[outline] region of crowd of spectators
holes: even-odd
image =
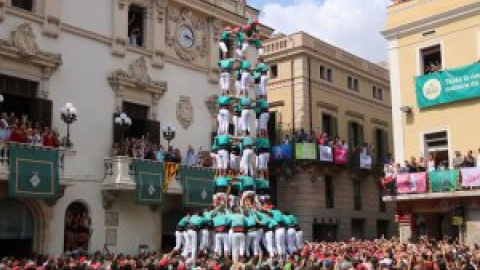
[[[64,139],[61,140],[57,131],[52,129],[49,127],[42,127],[40,123],[33,123],[27,115],[17,116],[13,111],[12,113],[2,112],[0,122],[0,140],[5,141],[29,144],[36,146],[57,147],[65,144]]]
[[[155,160],[159,162],[172,162],[181,163],[188,166],[199,166],[199,160],[193,147],[189,146],[186,154],[183,159],[180,149],[170,146],[166,151],[162,145],[151,142],[148,135],[139,138],[128,137],[124,140],[123,145],[119,143],[114,143],[112,150],[112,156],[128,156],[132,158],[141,159]],[[203,151],[200,147],[199,152]]]
[[[421,157],[417,159],[416,157],[411,157],[410,160],[405,160],[403,164],[397,163],[393,160],[391,160],[384,165],[384,169],[385,175],[394,175],[404,173],[429,172],[437,170],[445,170],[449,169],[449,164],[447,160],[438,159],[434,154],[430,154],[427,158]],[[480,167],[480,147],[477,152],[475,156],[473,150],[469,150],[466,155],[462,155],[461,151],[455,151],[455,157],[453,158],[451,166],[453,169],[457,169],[471,167]]]
[[[147,270],[247,270],[252,269],[271,270],[364,270],[476,270],[480,265],[480,249],[478,245],[466,245],[452,239],[439,241],[423,237],[418,242],[402,244],[398,239],[357,240],[353,239],[341,242],[319,242],[315,243],[305,242],[300,253],[283,258],[275,258],[255,257],[234,263],[227,258],[217,258],[206,255],[195,261],[167,253],[145,252],[134,256],[119,254],[112,254],[105,248],[103,252],[97,252],[92,255],[88,255],[80,253],[68,253],[58,258],[40,256],[34,260],[3,258],[0,264],[0,269],[5,270],[134,270],[138,269]]]

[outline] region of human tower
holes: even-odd
[[[181,219],[176,228],[176,245],[173,252],[194,261],[199,255],[212,254],[217,257],[231,257],[235,261],[248,257],[263,255],[284,257],[288,254],[293,254],[301,248],[303,235],[296,217],[286,212],[282,213],[271,204],[269,193],[270,186],[268,168],[270,152],[270,143],[268,135],[269,106],[267,100],[267,82],[269,69],[262,59],[263,50],[259,32],[259,21],[249,20],[247,26],[234,28],[224,27],[219,38],[219,45],[222,55],[218,64],[221,70],[219,82],[220,92],[218,99],[218,130],[211,149],[215,170],[213,205],[207,210],[190,213]],[[254,48],[258,57],[254,66],[247,57],[247,52],[250,47]],[[254,92],[250,88],[253,80]],[[232,90],[232,77],[235,82]],[[233,123],[233,131],[229,128]],[[256,117],[250,117],[254,113]]]

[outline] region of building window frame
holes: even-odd
[[[424,61],[422,51],[437,46],[439,46],[440,52],[440,61],[441,59],[440,68],[442,70],[444,70],[446,65],[445,60],[444,45],[442,41],[437,40],[426,43],[425,43],[417,47],[416,53],[417,55],[417,76],[421,76],[426,75],[425,71],[426,67],[424,64]]]
[[[335,190],[333,177],[330,175],[325,175],[325,196],[326,208],[329,209],[334,209],[335,207]]]
[[[429,155],[432,148],[434,150],[439,150],[444,149],[444,151],[446,151],[448,156],[447,161],[448,159],[448,164],[447,169],[450,168],[454,157],[453,152],[451,148],[452,146],[451,144],[452,138],[450,130],[447,126],[444,128],[434,129],[420,132],[419,137],[420,135],[420,147],[419,151],[424,154],[427,159]],[[441,132],[445,132],[446,136],[446,147],[438,147],[440,146],[434,147],[436,146],[429,147],[428,144],[433,142],[433,140],[430,140],[426,139],[427,134],[428,135],[432,135],[438,133],[443,133]],[[437,160],[435,160],[436,165],[438,169],[439,164]],[[441,139],[437,139],[438,142]]]
[[[278,77],[278,64],[271,64],[270,67],[270,79],[277,79]]]
[[[143,49],[147,49],[148,39],[147,31],[148,27],[148,18],[147,14],[148,6],[146,6],[141,3],[133,2],[128,5],[127,15],[128,19],[127,28],[127,42],[128,46]],[[130,25],[135,18],[132,18],[130,14],[135,12],[142,12],[141,16],[140,21],[141,19],[140,26],[140,44],[136,45],[132,43],[130,35],[132,30]],[[132,10],[130,9],[138,9],[138,11]],[[132,26],[133,29],[136,26]]]
[[[321,124],[320,122],[322,132],[326,132],[328,137],[332,138],[337,135],[338,135],[338,120],[337,116],[333,113],[324,111],[321,111],[320,118],[321,116]],[[329,122],[330,121],[329,125],[328,130],[325,128],[324,123],[324,117],[328,117],[330,118]]]
[[[379,100],[379,101],[383,101],[383,96],[384,98],[383,91],[384,93],[383,88],[378,87],[374,85],[372,88],[372,94],[373,98]]]
[[[20,10],[26,12],[35,14],[38,13],[39,1],[41,0],[31,0],[31,10],[16,6],[13,2],[16,0],[7,0],[8,5],[15,9]]]
[[[359,82],[358,78],[351,76],[347,76],[347,89],[357,92],[359,92]]]
[[[329,82],[333,82],[333,70],[330,68],[326,66],[322,65],[320,65],[320,77],[321,79]]]

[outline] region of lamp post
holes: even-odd
[[[132,121],[130,117],[128,117],[126,113],[120,113],[119,116],[115,117],[114,122],[120,129],[121,133],[121,145],[122,153],[124,154],[126,154],[122,152],[126,149],[124,149],[124,131],[128,129],[132,124]]]
[[[73,105],[72,103],[66,103],[64,107],[60,109],[61,117],[61,118],[67,125],[67,139],[65,147],[70,149],[72,145],[70,139],[70,125],[76,121],[77,119],[77,110]]]
[[[175,126],[174,128],[171,124],[167,124],[167,126],[162,129],[163,136],[167,141],[167,151],[169,151],[170,147],[170,141],[174,139],[176,134]]]

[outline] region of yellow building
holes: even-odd
[[[391,114],[388,70],[351,54],[304,33],[300,32],[289,36],[277,35],[265,43],[265,60],[270,66],[270,74],[268,98],[275,120],[277,129],[276,144],[280,143],[286,135],[303,129],[307,132],[327,132],[331,137],[338,135],[347,141],[351,149],[366,142],[374,147],[373,159],[375,164],[380,164],[390,152],[391,139]],[[396,229],[393,219],[394,209],[383,204],[377,178],[378,170],[359,170],[353,166],[340,166],[318,161],[302,162],[297,158],[295,162],[289,163],[295,173],[285,176],[277,161],[272,168],[273,179],[277,184],[278,208],[290,211],[298,216],[307,239],[320,240],[344,239],[353,236],[361,238],[376,238],[382,235],[391,236]]]
[[[436,167],[443,166],[452,168],[455,151],[460,151],[463,156],[470,150],[474,151],[474,157],[480,145],[478,141],[480,103],[473,93],[467,100],[458,100],[466,84],[471,83],[470,88],[472,92],[479,92],[480,86],[475,84],[480,75],[474,71],[480,67],[470,66],[480,58],[480,2],[476,0],[412,0],[395,4],[388,8],[388,22],[383,33],[388,42],[391,80],[395,157],[396,161],[402,164],[404,160],[435,155]],[[431,193],[433,185],[430,185],[427,194],[414,194],[388,197],[384,200],[395,202],[399,211],[408,216],[401,225],[400,234],[404,240],[412,235],[427,234],[437,237],[447,234],[461,237],[468,241],[480,241],[480,214],[478,190],[463,191],[457,187],[448,192]],[[452,218],[452,209],[460,209],[466,221],[453,227]],[[470,77],[463,81],[444,79],[447,76],[461,73]]]

